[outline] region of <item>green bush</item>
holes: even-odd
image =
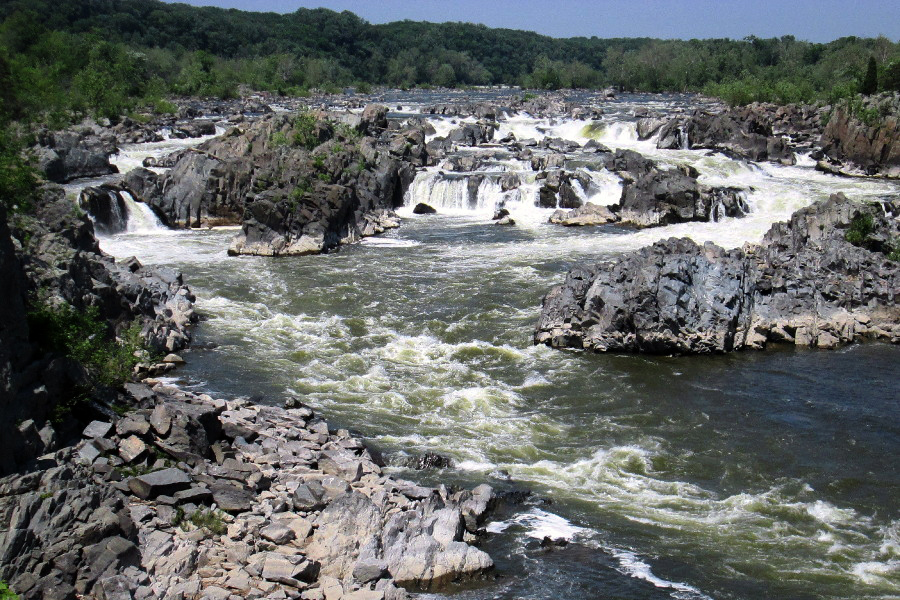
[[[889,250],[887,254],[888,259],[895,262],[900,262],[900,237],[896,237],[891,244]]]
[[[850,226],[845,234],[846,241],[856,246],[864,247],[869,243],[869,239],[874,230],[874,220],[871,214],[865,213],[858,215],[852,219]]]
[[[222,535],[227,532],[227,527],[224,522],[222,516],[218,511],[208,510],[197,510],[190,516],[189,520],[193,525],[199,529],[206,529],[210,532],[217,535]]]
[[[293,131],[291,140],[293,145],[311,150],[320,144],[318,138],[315,133],[317,121],[315,115],[308,111],[301,111],[295,117],[293,121]]]
[[[38,186],[38,178],[36,170],[28,159],[23,153],[23,144],[19,137],[7,129],[0,129],[0,201],[9,213],[20,212],[29,209]]]
[[[19,596],[12,591],[4,581],[0,581],[0,600],[18,600]]]
[[[94,306],[80,312],[66,303],[57,308],[43,303],[29,313],[28,322],[32,337],[44,350],[61,354],[79,362],[85,367],[95,385],[111,387],[119,387],[131,378],[134,366],[141,360],[136,354],[146,351],[141,333],[141,325],[138,319],[122,332],[120,343],[110,336],[106,322],[100,317],[98,309]]]

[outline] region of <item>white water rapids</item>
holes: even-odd
[[[782,352],[690,359],[587,355],[530,346],[541,298],[573,263],[639,248],[673,235],[735,247],[759,241],[772,223],[839,190],[856,199],[897,197],[897,184],[886,181],[842,179],[816,172],[807,159],[792,167],[741,162],[707,152],[657,150],[653,141],[638,141],[626,107],[605,114],[602,128],[588,121],[513,118],[501,123],[497,138],[512,132],[519,140],[547,136],[633,149],[668,165],[690,164],[699,170],[703,184],[745,187],[751,212],[745,218],[638,230],[568,229],[546,224],[551,209],[537,208],[537,182],[529,164],[512,158],[488,160],[474,173],[454,173],[435,167],[420,171],[401,210],[402,228],[330,255],[281,259],[226,257],[231,230],[171,231],[159,229],[142,206],[129,200],[129,232],[100,240],[103,249],[120,258],[136,255],[142,262],[177,266],[198,295],[198,309],[210,318],[197,329],[198,341],[217,347],[190,353],[180,383],[229,394],[262,394],[268,402],[295,393],[335,422],[359,429],[375,444],[397,455],[434,451],[451,456],[457,467],[436,476],[469,485],[485,480],[502,487],[506,477],[554,500],[552,505],[521,506],[490,526],[505,581],[462,597],[795,598],[892,598],[900,595],[900,528],[890,494],[897,482],[896,468],[887,463],[897,450],[896,360],[896,347],[854,347],[832,353]],[[586,169],[592,185],[575,191],[593,203],[612,204],[622,191],[617,175]],[[174,141],[124,148],[118,160],[121,169],[189,142]],[[569,539],[592,554],[542,553],[535,544],[545,536]],[[510,211],[518,226],[500,229],[489,220],[500,202]],[[418,201],[432,205],[440,214],[415,216],[411,209]],[[438,132],[450,131],[450,119],[434,118]],[[544,583],[524,588],[517,573]],[[503,190],[503,176],[515,176],[519,185]]]

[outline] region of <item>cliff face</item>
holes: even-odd
[[[835,108],[821,137],[821,144],[829,159],[839,167],[843,167],[843,161],[849,162],[851,168],[856,167],[871,175],[881,175],[900,179],[900,124],[897,119],[900,114],[900,94],[868,97],[854,111],[844,104]]]
[[[0,473],[7,472],[14,468],[18,453],[16,449],[23,445],[16,431],[17,413],[15,403],[19,387],[17,376],[29,351],[26,313],[21,283],[21,271],[7,224],[7,216],[4,208],[0,204],[0,278],[3,282],[3,291],[0,295],[0,458]]]
[[[700,246],[688,239],[669,239],[606,263],[579,266],[569,272],[563,285],[554,289],[545,297],[534,343],[596,350],[659,353],[708,353],[765,347],[770,341],[828,348],[866,338],[879,338],[900,343],[900,264],[885,255],[900,236],[899,208],[889,204],[872,206],[851,202],[840,194],[795,213],[789,222],[774,224],[759,247],[726,251],[712,244]],[[861,223],[871,223],[851,244],[846,234]]]
[[[80,315],[92,309],[107,328],[106,335],[110,340],[136,320],[141,324],[141,336],[160,352],[171,352],[184,347],[190,340],[189,326],[195,320],[192,295],[179,274],[169,269],[147,269],[134,258],[119,263],[99,250],[91,222],[65,195],[61,187],[47,186],[39,191],[32,212],[14,215],[8,222],[5,213],[0,220],[0,276],[4,282],[0,294],[0,455],[0,474],[18,469],[36,457],[54,449],[59,438],[72,423],[50,424],[50,418],[56,406],[72,404],[76,397],[93,394],[83,365],[71,358],[38,346],[28,327],[29,314],[45,305],[53,307],[69,307]]]

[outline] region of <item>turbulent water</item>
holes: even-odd
[[[467,191],[433,169],[420,173],[408,196],[402,228],[328,255],[279,259],[225,256],[234,229],[170,232],[148,223],[100,243],[108,253],[181,268],[207,318],[196,331],[196,346],[178,380],[201,389],[280,402],[287,393],[299,396],[335,423],[358,430],[400,466],[403,456],[432,450],[452,457],[456,467],[439,473],[403,473],[406,477],[471,485],[485,480],[501,489],[534,491],[534,497],[519,505],[508,504],[491,526],[486,548],[498,562],[497,579],[454,592],[465,598],[896,598],[900,593],[900,473],[896,461],[900,443],[900,348],[875,343],[835,351],[781,350],[723,356],[672,358],[566,352],[530,345],[542,295],[561,280],[571,264],[637,248],[674,234],[733,247],[759,240],[771,223],[837,190],[857,198],[897,197],[896,184],[842,179],[816,173],[808,163],[793,167],[748,164],[694,151],[657,151],[651,142],[637,142],[630,113],[637,105],[668,109],[687,99],[634,98],[606,106],[603,124],[518,118],[502,125],[498,138],[511,130],[519,139],[547,135],[634,149],[667,163],[695,165],[705,182],[749,187],[747,218],[634,231],[616,227],[569,229],[545,224],[550,211],[534,207],[536,191],[528,165],[500,158],[486,168],[472,207]],[[594,172],[584,197],[603,204],[618,199],[618,182]],[[496,227],[489,219],[497,201],[505,201],[518,227]],[[518,172],[519,190],[503,192],[492,175]],[[567,547],[547,551],[538,545],[544,536],[569,538]],[[443,214],[414,216],[409,208],[417,202],[429,202]],[[120,163],[160,150],[146,146],[128,148]],[[404,112],[416,112],[415,99],[396,97]]]

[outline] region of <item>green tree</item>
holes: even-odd
[[[860,90],[862,94],[868,95],[876,93],[878,89],[878,79],[877,75],[878,67],[874,56],[870,56],[869,59],[865,76],[861,85]]]
[[[886,91],[900,91],[900,60],[896,60],[887,66],[882,77],[882,88]]]

